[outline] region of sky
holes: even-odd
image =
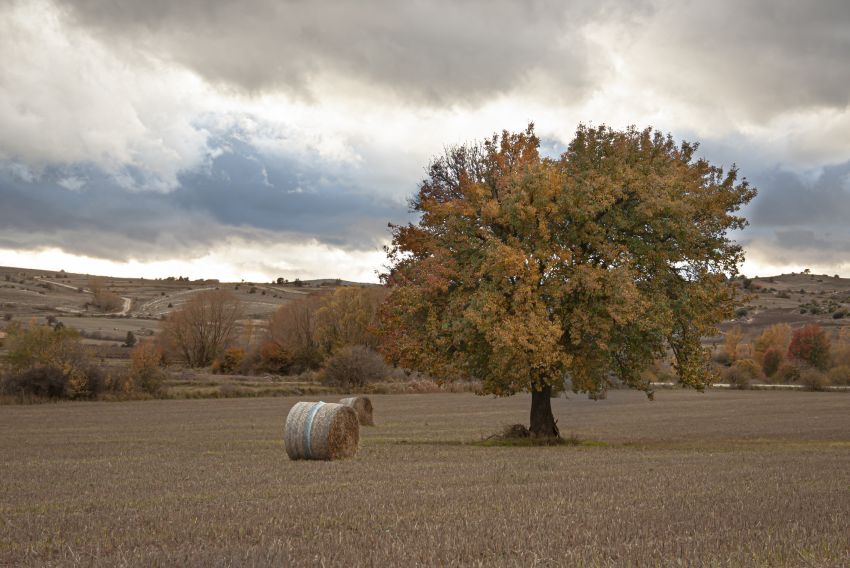
[[[413,221],[407,205],[432,158],[449,146],[474,142],[504,129],[516,132],[533,120],[545,152],[555,154],[569,142],[578,124],[653,127],[700,145],[700,156],[727,168],[735,164],[760,193],[744,211],[751,225],[733,237],[747,250],[744,272],[751,276],[804,270],[850,277],[850,6],[846,0],[659,1],[379,1],[69,0],[64,2],[0,0],[0,265],[134,277],[183,276],[255,281],[322,277],[374,282],[386,263],[382,248],[391,237],[386,224]]]

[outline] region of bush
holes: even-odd
[[[805,386],[808,390],[817,391],[823,390],[828,384],[827,376],[822,371],[812,368],[803,371],[800,376],[800,383]]]
[[[166,375],[162,369],[163,361],[163,350],[152,342],[144,342],[137,345],[132,351],[130,359],[130,377],[134,387],[150,394],[156,394],[160,392]]]
[[[327,360],[323,372],[323,383],[345,389],[356,388],[361,388],[370,383],[382,380],[389,374],[389,369],[380,355],[370,348],[360,345],[344,347],[336,352]]]
[[[770,348],[764,352],[762,359],[762,371],[766,377],[771,378],[776,374],[783,361],[782,353],[778,349]]]
[[[18,396],[26,395],[50,399],[71,398],[80,399],[97,397],[106,387],[106,380],[102,372],[98,367],[90,365],[82,369],[64,370],[59,367],[51,365],[38,365],[16,373],[11,373],[3,378],[0,388],[4,394]]]
[[[789,384],[797,382],[800,378],[800,369],[795,365],[788,363],[782,363],[774,376],[777,382],[781,384]]]
[[[788,350],[789,356],[793,358],[806,363],[822,371],[826,369],[829,363],[830,353],[830,342],[826,334],[820,326],[811,324],[794,331]]]
[[[842,365],[831,369],[828,373],[829,382],[833,385],[838,386],[850,386],[850,366]]]
[[[244,362],[246,353],[243,348],[229,348],[224,350],[223,354],[213,362],[212,369],[213,373],[232,374],[238,371]]]
[[[712,359],[718,364],[722,366],[727,367],[731,364],[731,358],[729,354],[724,350],[719,350],[714,352]]]
[[[757,362],[751,359],[742,359],[737,361],[734,365],[726,370],[723,375],[726,381],[734,388],[743,389],[749,388],[750,384],[761,377],[761,372]]]
[[[137,342],[137,338],[135,336],[132,331],[128,331],[124,341],[123,346],[131,348],[135,346]]]
[[[265,341],[258,349],[256,356],[258,358],[257,367],[260,371],[278,374],[285,374],[290,372],[294,363],[294,358],[289,352],[275,343],[270,341]]]
[[[36,366],[20,372],[6,375],[0,383],[0,389],[4,394],[16,396],[27,395],[51,399],[66,398],[68,394],[68,377],[59,368],[52,366]]]

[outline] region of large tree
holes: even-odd
[[[393,241],[388,250],[391,266],[385,278],[391,291],[382,309],[383,350],[392,362],[447,377],[472,377],[483,381],[483,393],[504,396],[531,391],[530,431],[539,438],[559,435],[549,402],[553,391],[567,388],[599,397],[614,379],[652,394],[641,372],[659,358],[671,354],[673,365],[683,383],[702,390],[712,378],[700,337],[716,333],[715,325],[733,313],[735,289],[727,283],[743,259],[742,249],[727,237],[727,231],[744,227],[745,219],[734,214],[757,193],[744,181],[738,181],[735,166],[727,172],[695,157],[696,144],[680,143],[652,129],[617,131],[607,127],[580,126],[568,148],[559,158],[542,158],[532,124],[524,132],[496,135],[480,144],[452,148],[433,162],[412,203],[420,222],[393,228]]]

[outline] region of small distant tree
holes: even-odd
[[[165,373],[163,369],[164,357],[162,349],[152,341],[146,341],[137,345],[131,353],[130,362],[130,374],[134,387],[150,394],[156,394],[160,392],[165,378]]]
[[[754,343],[755,354],[756,360],[761,361],[767,351],[771,349],[775,350],[781,354],[787,352],[791,337],[791,326],[786,323],[779,323],[771,326],[765,329],[756,339]]]
[[[89,286],[93,296],[92,304],[99,309],[106,312],[110,312],[120,310],[123,304],[122,299],[116,294],[108,289],[102,279],[96,278],[91,280]]]
[[[164,338],[180,355],[189,366],[198,367],[209,365],[230,343],[235,336],[237,320],[241,317],[241,303],[231,292],[223,290],[210,290],[197,293],[179,309],[175,310],[162,325]]]
[[[137,339],[132,331],[128,331],[123,345],[126,347],[130,347],[131,348],[135,346],[137,342]]]
[[[762,355],[762,369],[765,376],[772,378],[777,372],[783,361],[783,352],[773,347],[766,350]]]
[[[724,349],[729,358],[730,362],[734,362],[738,357],[739,346],[743,336],[740,326],[736,326],[729,329],[724,335]]]
[[[830,341],[826,334],[820,326],[816,324],[810,324],[794,331],[789,346],[788,351],[789,357],[806,363],[820,370],[824,370],[828,367],[830,359]]]

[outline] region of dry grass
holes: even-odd
[[[527,420],[527,397],[494,400],[465,394],[371,396],[381,426],[362,430],[362,448],[355,459],[330,463],[289,461],[283,449],[281,427],[294,398],[51,404],[0,408],[0,523],[0,565],[90,564],[103,565],[226,565],[737,566],[840,566],[850,564],[850,411],[850,396],[842,393],[728,392],[697,393],[661,390],[652,404],[638,393],[615,391],[603,402],[558,399],[553,405],[562,431],[581,442],[553,447],[484,447],[480,441],[506,424]]]

